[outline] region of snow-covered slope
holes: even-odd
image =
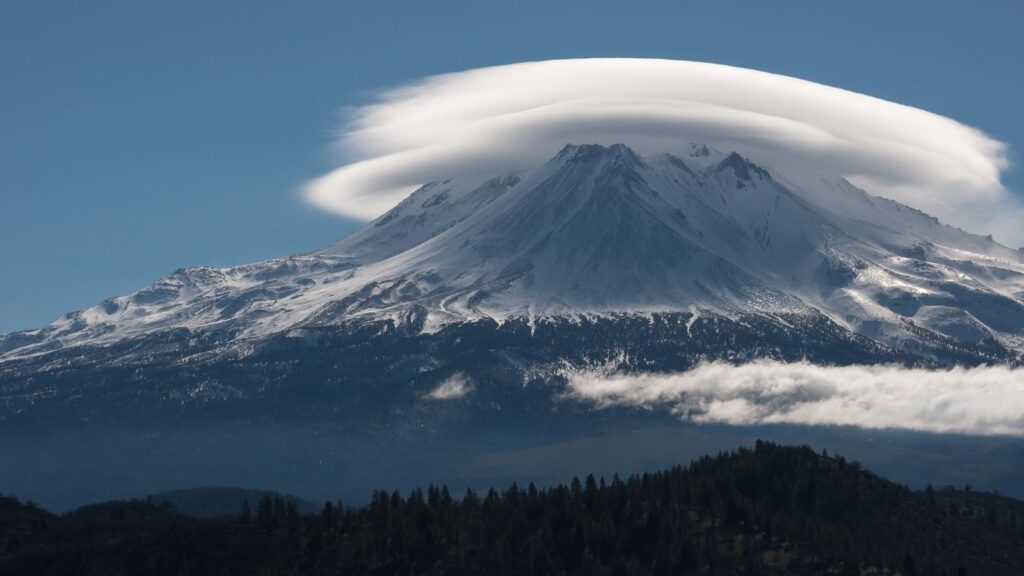
[[[821,312],[841,326],[899,349],[920,349],[922,341],[939,340],[973,346],[991,343],[1020,351],[1024,337],[1024,259],[1021,252],[947,226],[911,207],[870,195],[838,177],[780,173],[734,153],[722,153],[704,145],[684,146],[681,152],[640,157],[623,144],[567,146],[547,163],[530,171],[427,184],[383,216],[342,241],[317,252],[227,269],[193,268],[179,270],[147,288],[68,315],[46,328],[0,336],[0,362],[83,345],[103,345],[185,328],[191,334],[216,333],[229,340],[266,338],[314,327],[384,318],[402,322],[413,312],[427,317],[424,331],[477,318],[542,317],[683,311],[731,316],[754,313],[777,319]]]

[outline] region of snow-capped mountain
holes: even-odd
[[[45,358],[47,354],[185,334],[193,340],[211,339],[221,346],[301,335],[312,329],[382,321],[428,334],[459,323],[523,319],[528,322],[683,313],[687,331],[698,318],[736,319],[752,315],[789,328],[800,319],[823,318],[840,329],[895,351],[943,363],[948,349],[994,350],[1009,360],[1020,353],[1024,339],[1024,257],[1021,252],[945,225],[917,210],[867,193],[841,178],[826,175],[788,174],[733,153],[724,154],[704,145],[689,145],[681,152],[641,157],[625,145],[568,145],[547,163],[530,171],[429,183],[353,235],[317,252],[227,269],[184,268],[141,290],[68,315],[46,328],[0,336],[0,363]]]
[[[870,364],[943,365],[1022,364],[1024,266],[1019,252],[944,225],[918,211],[868,194],[839,178],[760,165],[751,159],[701,146],[642,157],[625,146],[567,146],[547,163],[528,171],[428,183],[357,233],[316,252],[228,269],[190,268],[177,271],[148,287],[66,316],[46,328],[0,336],[0,463],[0,483],[22,493],[61,493],[79,501],[85,491],[108,490],[120,497],[154,488],[207,484],[214,473],[223,485],[243,485],[255,477],[276,478],[271,484],[361,500],[373,489],[427,476],[457,484],[494,482],[496,461],[521,481],[523,462],[562,460],[580,455],[579,440],[595,442],[583,457],[589,468],[598,454],[649,460],[649,448],[690,445],[712,450],[719,432],[678,427],[677,414],[628,406],[598,409],[571,396],[570,379],[578,372],[679,373],[711,359],[742,363],[759,358],[833,365]],[[984,456],[990,470],[1011,470],[1020,446]],[[974,470],[981,445],[958,442],[956,449]],[[789,440],[812,443],[824,429],[798,429]],[[906,468],[920,465],[904,456],[923,445],[915,435],[912,448],[892,452]],[[995,477],[994,488],[1019,487],[1020,473]],[[860,444],[863,455],[878,454],[873,434]],[[943,443],[940,462],[948,469],[950,447]],[[111,470],[124,471],[125,482],[113,482]]]

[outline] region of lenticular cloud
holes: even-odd
[[[683,150],[690,142],[703,142],[724,150],[735,150],[776,168],[814,166],[821,174],[845,176],[875,194],[890,197],[980,232],[1001,227],[993,218],[1011,200],[1000,183],[1000,173],[1006,166],[1005,146],[975,129],[939,115],[876,98],[789,77],[730,66],[684,61],[636,59],[584,59],[521,63],[436,76],[381,94],[375,103],[353,111],[338,144],[352,162],[308,184],[304,194],[314,205],[349,217],[369,219],[389,209],[414,187],[439,178],[532,168],[553,155],[564,143],[625,143],[642,152]]]
[[[676,374],[634,375],[583,373],[569,376],[570,396],[602,407],[623,406],[667,409],[685,419],[696,422],[741,425],[774,424],[839,425],[878,429],[899,429],[946,433],[1024,436],[1024,369],[1001,367],[956,368],[949,370],[910,369],[893,366],[823,367],[804,362],[787,364],[773,361],[758,361],[738,366],[722,363],[704,364],[688,372]]]

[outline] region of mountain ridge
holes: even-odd
[[[45,328],[0,335],[0,364],[84,345],[99,346],[185,328],[190,334],[216,333],[235,340],[269,338],[310,327],[378,320],[404,321],[414,309],[427,310],[426,330],[486,318],[533,318],[603,314],[689,312],[725,315],[824,314],[839,326],[910,353],[950,338],[967,346],[999,347],[1019,353],[1024,335],[1024,266],[1019,252],[944,225],[916,209],[870,195],[840,178],[821,178],[813,191],[734,152],[726,154],[704,145],[692,145],[689,154],[664,153],[641,157],[625,145],[569,145],[536,170],[425,184],[390,211],[347,238],[318,251],[232,268],[183,268],[141,290],[68,315]]]

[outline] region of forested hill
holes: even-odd
[[[880,574],[951,575],[1020,574],[1024,565],[1024,503],[990,494],[950,489],[915,492],[861,469],[859,465],[801,447],[785,447],[759,441],[755,448],[704,458],[688,466],[621,479],[573,479],[569,484],[540,489],[514,485],[504,490],[453,497],[446,488],[431,487],[405,496],[379,491],[366,507],[350,508],[328,503],[318,515],[302,516],[281,500],[267,498],[236,518],[191,518],[139,501],[106,504],[110,513],[53,515],[8,497],[0,500],[0,574],[212,574],[583,574]]]

